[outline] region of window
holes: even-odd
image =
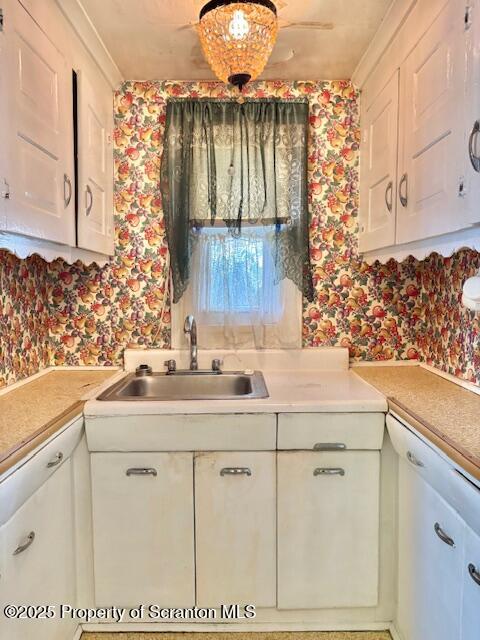
[[[274,322],[279,320],[282,313],[281,286],[275,286],[274,275],[273,245],[271,239],[273,233],[270,229],[254,228],[243,230],[241,236],[232,235],[228,229],[201,229],[196,251],[200,254],[195,262],[198,272],[194,275],[196,291],[194,295],[196,298],[195,311],[208,324],[222,323],[226,314],[230,315],[232,323],[240,325],[251,322],[255,318],[262,317],[264,321]]]

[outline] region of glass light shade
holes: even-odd
[[[262,72],[271,54],[278,32],[278,24],[275,5],[269,0],[211,0],[202,9],[198,28],[200,39],[205,57],[217,77],[236,86],[241,90],[248,81],[256,79]]]

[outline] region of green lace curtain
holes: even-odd
[[[173,301],[178,302],[189,284],[191,257],[197,232],[206,224],[228,226],[232,234],[239,235],[246,225],[267,225],[275,228],[273,249],[277,282],[285,278],[290,278],[310,301],[314,298],[309,251],[309,230],[307,165],[308,103],[262,100],[244,102],[197,100],[173,100],[168,102],[165,140],[161,168],[161,191],[173,282]]]

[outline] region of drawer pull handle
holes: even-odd
[[[468,566],[468,570],[471,577],[476,584],[480,586],[480,573],[476,568],[474,564],[470,563]]]
[[[17,547],[13,553],[14,556],[19,554],[23,552],[30,547],[33,542],[35,539],[35,532],[31,531],[28,535],[25,543],[22,544]]]
[[[393,183],[391,180],[386,187],[385,196],[385,202],[388,212],[390,213],[392,212],[393,204]]]
[[[400,180],[398,189],[399,197],[402,206],[405,208],[408,206],[408,176],[405,172],[402,176]],[[405,187],[405,191],[403,193],[402,188]]]
[[[344,476],[346,471],[342,468],[316,468],[313,472],[314,477],[315,476],[322,476],[329,475],[327,476],[337,475]]]
[[[313,449],[315,451],[331,451],[344,450],[347,448],[345,443],[320,443],[322,442],[314,444]]]
[[[407,451],[406,455],[409,462],[415,466],[419,467],[423,467],[425,466],[423,462],[416,457],[411,451]]]
[[[93,204],[93,193],[90,186],[88,184],[86,187],[85,196],[86,200],[85,207],[85,214],[87,218],[90,214],[92,210]]]
[[[47,463],[47,468],[50,468],[55,467],[63,461],[64,455],[62,452],[58,452],[52,460]]]
[[[480,121],[476,121],[473,126],[473,128],[469,137],[469,156],[471,163],[473,167],[476,172],[480,172],[480,157],[476,155],[475,150],[475,143],[476,139],[480,132]]]
[[[157,476],[157,472],[155,468],[129,468],[126,472],[127,477],[128,476],[152,476],[156,477]]]
[[[453,539],[445,533],[441,527],[438,522],[434,524],[434,528],[435,532],[442,542],[443,542],[449,546],[454,547],[455,547],[455,543]]]
[[[247,467],[224,467],[226,468],[222,468],[220,472],[220,476],[231,475],[244,475],[251,476],[252,474],[251,469]]]
[[[64,177],[64,206],[66,209],[69,205],[72,197],[72,184],[70,178],[65,172]],[[68,187],[68,192],[67,190]]]

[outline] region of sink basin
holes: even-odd
[[[238,372],[224,372],[218,373],[209,371],[203,372],[179,371],[173,374],[160,373],[139,377],[134,374],[130,374],[103,392],[97,399],[104,401],[143,401],[210,400],[246,399],[265,398],[269,396],[262,373],[258,370],[252,373]]]

